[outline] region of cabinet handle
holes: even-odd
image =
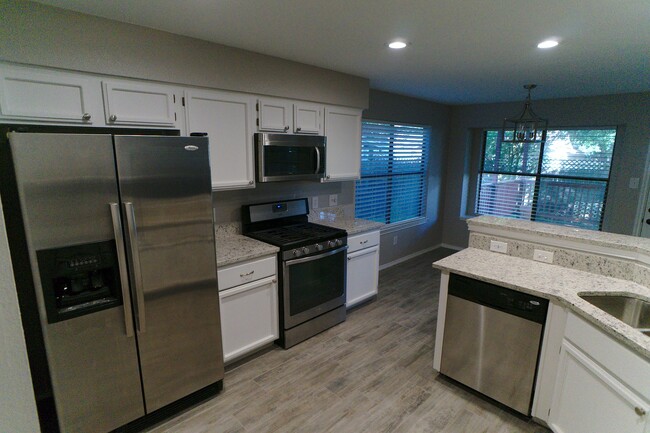
[[[117,120],[117,116],[114,114],[113,114],[109,117],[109,121],[111,122],[115,122]]]
[[[289,130],[289,126],[285,126],[284,129],[285,133],[286,132]]]
[[[369,241],[367,239],[365,240],[360,242],[360,244],[365,244]]]
[[[296,130],[296,132],[300,132],[302,128],[301,127],[297,127]]]
[[[82,120],[85,121],[89,121],[91,118],[91,114],[87,113],[84,113],[82,116]]]
[[[635,413],[639,416],[645,416],[646,414],[646,410],[640,407],[635,407]]]
[[[247,273],[240,274],[240,278],[241,276],[242,278],[254,274],[254,270],[251,271]]]

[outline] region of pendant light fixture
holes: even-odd
[[[524,108],[518,117],[514,118],[505,118],[503,126],[501,140],[502,142],[525,143],[529,143],[545,141],[546,135],[548,121],[537,116],[533,111],[531,107],[531,90],[537,87],[535,84],[528,84],[523,86],[528,92]]]

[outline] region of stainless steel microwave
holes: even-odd
[[[285,134],[255,133],[257,182],[265,182],[299,180],[319,180],[324,178],[326,155],[326,136],[314,136]]]

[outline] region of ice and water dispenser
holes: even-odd
[[[64,247],[37,251],[37,256],[48,323],[53,323],[84,315],[122,304],[119,273],[114,240],[102,242]]]

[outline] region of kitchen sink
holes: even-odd
[[[650,302],[642,299],[627,295],[580,295],[581,298],[589,302],[598,308],[615,317],[625,323],[637,329],[645,335],[650,336]]]

